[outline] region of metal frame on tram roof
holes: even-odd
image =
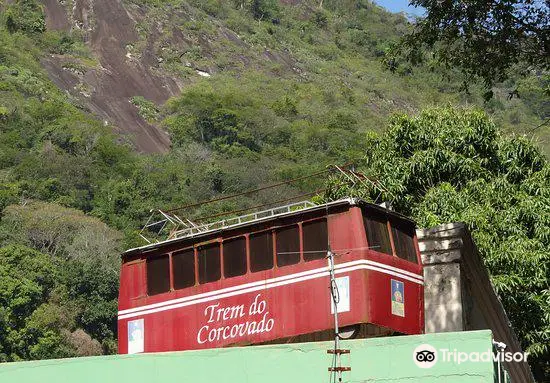
[[[277,218],[294,216],[300,214],[329,209],[334,207],[347,205],[352,206],[358,205],[367,206],[386,213],[389,213],[401,219],[414,223],[411,219],[401,214],[379,205],[369,203],[359,198],[348,197],[346,198],[318,205],[310,201],[303,201],[260,211],[201,225],[191,225],[180,230],[175,231],[169,239],[149,244],[139,247],[129,249],[121,255],[130,255],[152,251],[161,246],[175,243],[181,241],[214,234],[230,229],[235,229],[269,221]]]

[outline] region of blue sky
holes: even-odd
[[[409,0],[375,0],[375,3],[382,6],[390,11],[395,13],[403,11],[409,14],[417,15],[419,16],[423,14],[423,8],[416,8],[409,6]]]

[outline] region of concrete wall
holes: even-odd
[[[492,330],[496,341],[505,343],[508,347],[506,351],[521,351],[520,345],[502,305],[491,284],[489,276],[471,236],[463,223],[452,223],[438,226],[434,228],[417,231],[424,269],[425,293],[425,329],[427,333],[488,329]],[[505,365],[514,382],[530,382],[534,381],[528,364],[512,362]]]
[[[0,364],[0,383],[139,383],[172,382],[276,383],[285,382],[315,383],[331,381],[328,370],[333,357],[326,352],[333,347],[333,342],[314,342],[309,343],[215,349],[151,354],[139,354]],[[351,350],[350,354],[343,356],[343,366],[350,366],[352,370],[343,374],[343,381],[353,383],[365,382],[454,383],[498,383],[495,366],[492,362],[467,362],[463,363],[438,361],[431,369],[421,369],[413,362],[413,352],[418,345],[429,344],[438,350],[444,348],[467,352],[492,350],[492,335],[490,331],[475,332],[447,333],[351,340],[342,342],[342,348]]]

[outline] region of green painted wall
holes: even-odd
[[[166,353],[95,357],[0,364],[0,383],[84,383],[99,382],[103,383],[212,382],[233,382],[246,383],[250,382],[275,383],[285,382],[316,383],[329,381],[328,369],[332,356],[325,351],[333,346],[332,342],[306,343]],[[432,369],[420,369],[413,361],[413,351],[418,345],[428,343],[437,349],[446,348],[467,352],[491,350],[492,344],[492,333],[488,331],[431,334],[416,336],[406,336],[344,341],[342,347],[351,350],[351,355],[343,355],[343,366],[352,366],[352,371],[344,373],[344,382],[436,382],[440,383],[495,382],[495,370],[492,362],[443,363],[440,359]]]

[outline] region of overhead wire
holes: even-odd
[[[374,245],[376,246],[361,247],[342,249],[332,250],[332,252],[336,255],[340,255],[349,254],[351,251],[364,250],[376,249],[382,247],[379,245]],[[277,252],[277,254],[290,254],[311,253],[325,253],[328,251],[326,250],[314,250],[310,251],[306,251],[284,252]]]
[[[317,176],[318,175],[332,171],[331,167],[327,169],[310,174],[305,176],[299,177],[285,181],[255,189],[250,190],[243,192],[231,195],[221,197],[213,199],[200,201],[195,203],[184,205],[179,207],[166,210],[167,213],[178,211],[194,207],[221,201],[230,199],[254,193],[265,190],[292,183]],[[342,167],[350,166],[347,164]]]
[[[332,164],[327,166],[324,170],[318,171],[314,173],[280,182],[262,187],[234,194],[188,204],[166,210],[162,209],[152,209],[151,211],[152,215],[159,212],[166,218],[166,214],[171,213],[179,220],[181,220],[174,212],[230,199],[255,193],[284,185],[288,185],[296,182],[314,177],[326,173],[337,170],[342,173],[345,173],[343,169],[346,169],[353,165],[351,161],[340,166]],[[297,199],[303,197],[311,196],[328,190],[328,188],[323,188],[310,193],[301,194],[297,196],[267,203],[243,209],[235,210],[197,218],[194,220],[201,221],[209,219],[247,211]],[[147,227],[147,223],[142,229],[142,231]],[[140,236],[147,240],[141,233],[140,231]],[[352,167],[352,172],[354,171]]]

